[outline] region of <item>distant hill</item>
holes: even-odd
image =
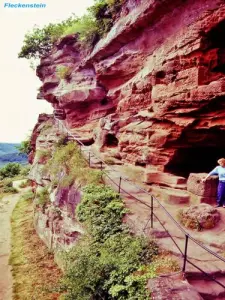
[[[19,153],[18,149],[15,147],[17,147],[21,144],[17,143],[0,143],[0,167],[1,167],[10,162],[15,162],[24,165],[28,163],[27,156],[27,155]]]

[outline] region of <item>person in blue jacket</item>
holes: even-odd
[[[216,207],[222,207],[222,205],[225,209],[225,158],[222,158],[217,161],[219,165],[219,166],[216,167],[201,181],[205,182],[207,178],[213,175],[218,175],[219,177],[219,182],[217,190],[217,203]]]

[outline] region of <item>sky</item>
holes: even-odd
[[[30,69],[30,62],[26,59],[18,59],[18,54],[22,46],[25,34],[32,29],[35,24],[42,26],[52,22],[57,22],[66,19],[73,13],[79,16],[83,15],[88,7],[93,4],[94,0],[44,0],[40,1],[30,0],[6,0],[5,2],[12,3],[45,3],[47,7],[38,9],[30,8],[4,8],[4,2],[0,2],[0,21],[1,35],[0,58],[0,142],[16,143],[20,142],[28,137],[37,121],[39,113],[52,113],[52,107],[46,100],[36,100],[37,93],[37,89],[41,86],[41,82],[36,75],[34,70]]]

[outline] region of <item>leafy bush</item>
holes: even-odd
[[[12,194],[17,193],[18,193],[18,190],[16,189],[12,186],[4,186],[4,188],[2,190],[3,193],[14,193]]]
[[[47,131],[54,126],[53,121],[54,120],[49,119],[51,120],[49,120],[43,124],[43,127],[41,129],[41,134],[42,134],[46,133],[44,132]]]
[[[3,193],[16,193],[18,192],[17,189],[16,190],[13,186],[13,180],[10,178],[6,178],[0,181],[0,191],[1,195]]]
[[[20,153],[29,154],[31,151],[32,150],[30,137],[26,140],[22,141],[20,146],[16,147],[18,149]]]
[[[119,233],[111,236],[105,243],[96,243],[84,237],[70,252],[64,254],[66,262],[66,275],[63,282],[64,287],[67,291],[66,299],[70,300],[75,299],[79,300],[88,299],[130,299],[143,300],[147,299],[149,293],[145,287],[148,279],[155,276],[154,269],[149,266],[144,269],[142,263],[150,263],[157,253],[157,247],[152,243],[149,247],[149,255],[145,256],[143,249],[147,243],[144,239],[136,237],[136,238],[123,233]]]
[[[79,40],[84,43],[87,44],[91,45],[91,44],[95,43],[96,40],[99,40],[99,36],[97,24],[95,19],[90,15],[84,15],[84,16],[80,18],[70,26],[67,27],[64,32],[64,35],[77,34],[79,34]]]
[[[26,165],[28,166],[21,167],[20,174],[20,175],[24,176],[24,177],[28,175],[30,171],[30,167],[31,169],[30,165]]]
[[[83,196],[81,202],[77,207],[77,214],[78,220],[85,223],[90,233],[91,233],[95,240],[100,241],[106,240],[109,236],[118,232],[122,232],[123,228],[122,223],[122,219],[127,211],[124,206],[119,194],[115,192],[109,187],[102,185],[96,185],[92,184],[87,186],[83,189]]]
[[[71,77],[71,72],[72,72],[71,68],[70,68],[66,66],[57,66],[57,68],[56,72],[59,79],[64,79],[69,80]]]
[[[36,204],[41,206],[42,208],[46,208],[45,207],[50,201],[50,196],[47,188],[46,187],[44,188],[37,194],[36,199]]]
[[[3,167],[0,169],[0,178],[14,177],[20,174],[21,169],[21,165],[17,163],[9,163],[7,164]]]
[[[62,285],[67,292],[65,299],[70,300],[75,299],[79,300],[88,299],[118,299],[122,300],[129,299],[144,300],[149,297],[149,293],[146,288],[147,279],[156,275],[153,268],[149,265],[158,253],[158,247],[153,241],[149,241],[142,237],[134,237],[130,235],[127,229],[123,226],[122,219],[127,210],[126,209],[119,194],[115,192],[109,187],[102,185],[92,185],[84,187],[82,200],[76,210],[78,220],[86,225],[88,236],[82,238],[76,246],[68,253],[64,253],[66,274]]]

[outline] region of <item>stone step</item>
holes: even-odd
[[[150,188],[152,193],[159,198],[164,201],[171,204],[182,204],[189,203],[190,201],[190,194],[185,191],[177,189],[160,187],[158,186],[151,186],[151,188]]]
[[[152,169],[151,170],[150,168],[145,170],[144,181],[145,183],[152,184],[156,184],[165,185],[171,187],[173,187],[179,185],[185,185],[187,181],[186,178],[178,176],[173,175],[169,173],[166,173]]]
[[[188,281],[200,294],[205,300],[225,299],[225,288],[224,288],[215,282],[207,280],[192,280],[188,279]],[[222,277],[217,280],[224,285],[225,285],[225,277]]]
[[[179,274],[171,274],[168,276],[163,276],[155,278],[148,280],[148,282],[147,286],[151,292],[151,299],[156,300],[173,300],[177,299],[181,300],[203,300],[203,299],[192,285],[190,285],[187,281],[182,279],[182,274],[178,273]]]

